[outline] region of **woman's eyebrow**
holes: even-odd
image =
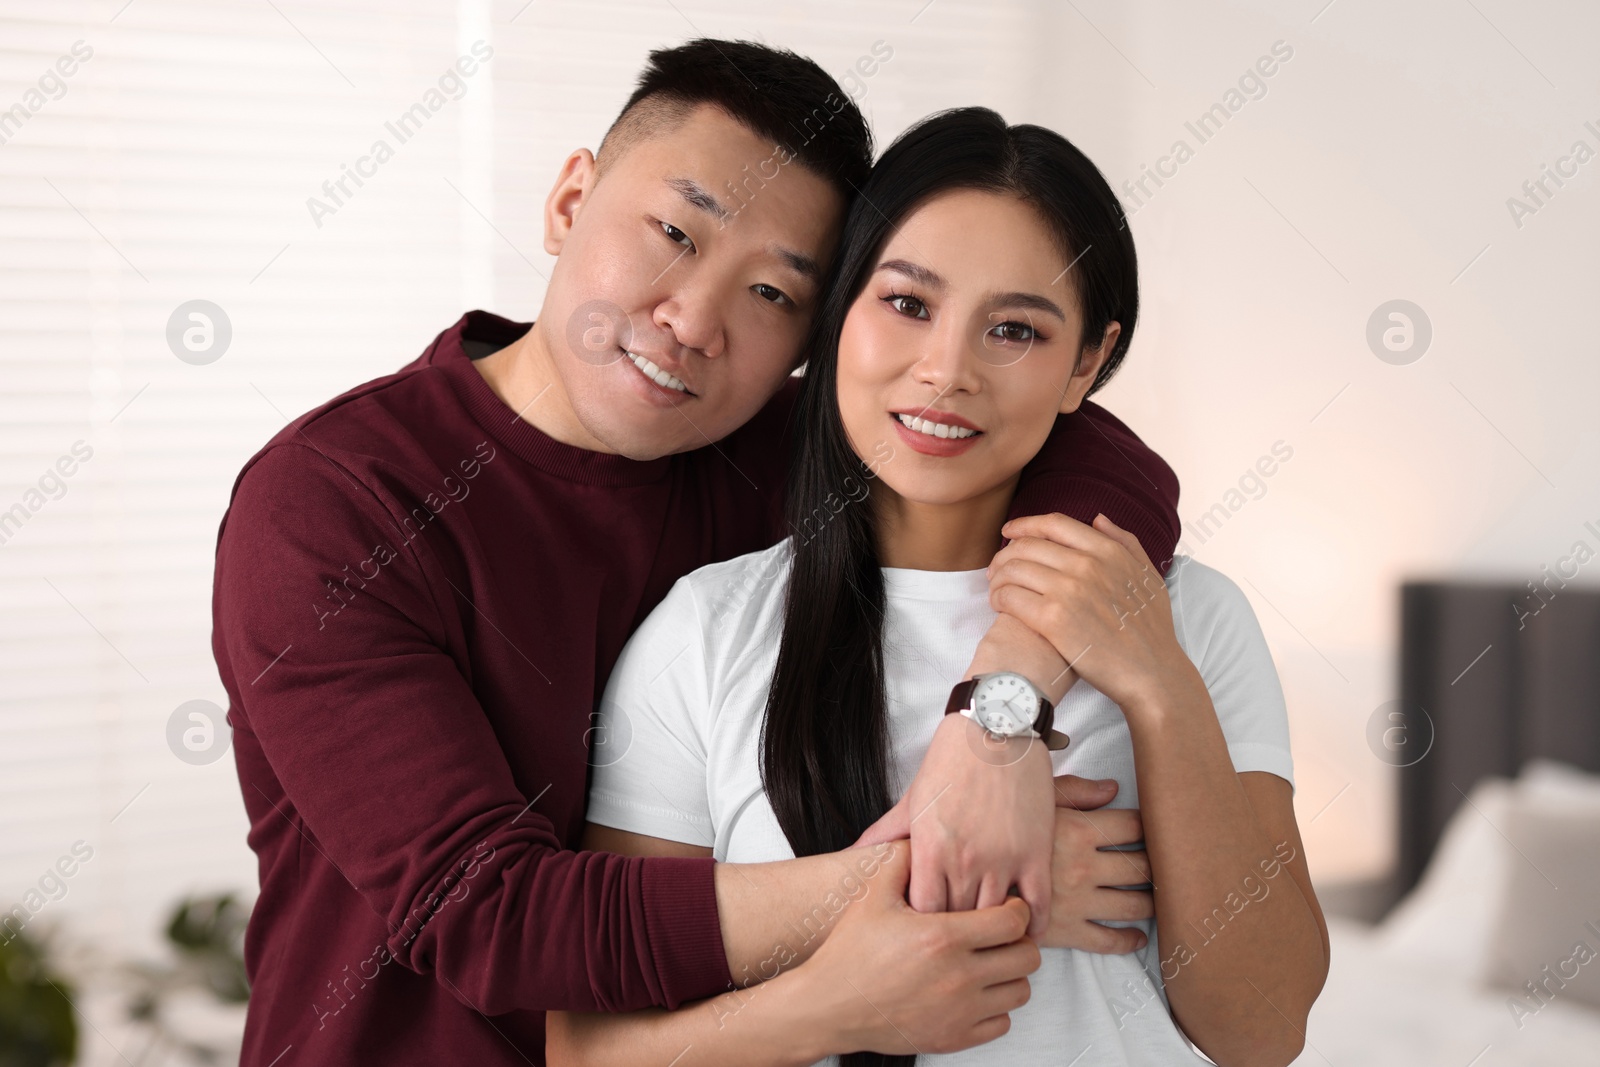
[[[993,292],[987,295],[985,304],[994,307],[1021,308],[1035,310],[1051,315],[1062,322],[1066,322],[1066,315],[1058,304],[1038,294],[1017,291],[1007,292]],[[943,291],[947,284],[941,275],[927,267],[902,259],[885,260],[877,266],[878,271],[887,270],[902,274],[934,291]]]
[[[894,259],[881,262],[875,270],[880,271],[887,270],[902,274],[932,290],[941,291],[946,287],[945,280],[938,274],[925,266],[901,259]]]
[[[1064,323],[1066,319],[1064,312],[1056,303],[1036,294],[1021,292],[991,293],[987,302],[992,306],[998,307],[1031,309],[1052,315]]]

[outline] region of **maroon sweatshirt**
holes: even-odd
[[[794,381],[747,425],[710,448],[645,462],[568,447],[517,418],[472,367],[463,339],[480,353],[514,342],[529,326],[472,311],[401,371],[359,387],[292,422],[244,467],[218,535],[212,646],[229,699],[233,744],[261,885],[245,943],[251,994],[241,1063],[250,1067],[352,1064],[543,1064],[545,1010],[620,1011],[679,1004],[731,988],[708,859],[635,858],[575,851],[584,823],[594,708],[625,639],[682,574],[777,542]],[[1058,510],[1087,521],[1099,510],[1138,535],[1155,561],[1167,565],[1178,537],[1176,477],[1125,425],[1091,403],[1063,419],[1021,483],[1014,514]]]

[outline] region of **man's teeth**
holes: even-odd
[[[660,386],[682,392],[688,392],[683,382],[660,368],[650,360],[631,352],[625,352],[636,367]]]
[[[959,439],[973,436],[978,432],[967,428],[935,422],[906,414],[897,414],[896,418],[904,425],[915,432],[948,439]]]

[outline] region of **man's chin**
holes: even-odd
[[[653,434],[639,424],[613,424],[595,425],[585,420],[586,428],[593,437],[603,443],[608,451],[634,461],[646,462],[679,453],[691,451],[706,444],[704,437],[692,430],[686,435],[684,421],[678,418],[679,426],[663,426],[659,433]]]

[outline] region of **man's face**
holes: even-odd
[[[546,250],[559,255],[538,321],[554,387],[562,390],[590,446],[642,460],[690,450],[725,437],[759,410],[801,359],[800,347],[836,245],[845,203],[833,187],[720,110],[702,105],[676,128],[628,147],[598,179],[587,151],[570,157],[546,208]]]

